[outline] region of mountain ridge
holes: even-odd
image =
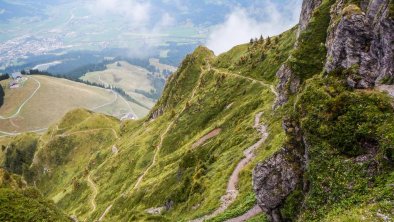
[[[20,158],[11,151],[32,144],[10,146],[18,141],[11,141],[5,150],[6,169],[21,175],[69,215],[88,221],[190,221],[194,220],[221,221],[236,221],[240,218],[256,221],[329,221],[367,220],[377,221],[393,218],[394,146],[394,117],[393,98],[373,88],[359,88],[349,80],[356,76],[359,83],[370,78],[354,67],[368,58],[360,55],[354,64],[348,64],[333,71],[325,68],[331,54],[331,42],[352,41],[353,35],[343,35],[341,30],[353,27],[337,25],[337,11],[345,11],[338,24],[360,17],[360,12],[378,4],[385,13],[378,13],[380,20],[392,27],[393,18],[386,12],[394,2],[386,0],[355,1],[331,0],[314,1],[304,0],[300,25],[280,35],[237,46],[228,52],[217,56],[205,47],[199,47],[183,61],[177,72],[170,77],[161,98],[146,118],[119,123],[116,119],[82,110],[76,110],[67,114],[60,123],[52,127],[42,136],[33,136],[35,155],[26,155],[28,165],[19,170]],[[229,181],[234,172],[238,177],[237,194],[224,208]],[[238,172],[238,165],[245,157],[243,152],[254,145],[258,147],[251,153],[254,157]],[[255,125],[264,125],[267,134],[263,143],[261,132],[255,129]],[[383,36],[392,36],[391,29],[384,29],[384,34],[369,38],[371,42]],[[387,72],[381,76],[393,76],[391,63],[385,63]],[[371,50],[388,50],[385,55],[391,55],[392,50],[375,45]],[[356,44],[348,53],[365,47]],[[348,60],[342,54],[333,60]],[[373,85],[384,84],[376,77]],[[257,204],[262,212],[252,213]],[[216,130],[215,135],[205,137]],[[202,144],[194,146],[201,139]],[[21,136],[19,140],[29,140]]]

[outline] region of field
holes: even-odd
[[[26,81],[23,87],[16,89],[8,89],[9,80],[0,82],[3,87],[5,92],[4,104],[0,109],[0,129],[1,133],[10,135],[28,131],[39,131],[44,130],[50,125],[59,120],[64,114],[73,109],[82,107],[96,112],[100,112],[120,118],[127,113],[131,113],[141,118],[146,113],[145,109],[136,104],[130,102],[108,90],[79,83],[63,79],[44,76],[31,76]]]
[[[121,61],[108,65],[106,70],[102,71],[92,72],[88,73],[80,78],[83,80],[92,82],[100,84],[109,85],[119,88],[123,89],[126,93],[136,100],[142,103],[142,105],[146,107],[145,110],[140,111],[147,113],[151,107],[155,104],[155,101],[145,95],[135,92],[137,91],[141,92],[142,91],[149,93],[150,92],[155,91],[154,79],[155,77],[150,74],[148,70],[137,66],[132,65],[124,61]],[[151,60],[151,64],[158,68],[161,73],[164,69],[172,71],[176,71],[176,68],[171,66],[161,64],[155,60]],[[161,74],[155,74],[157,78],[161,78]]]
[[[174,72],[178,69],[175,67],[170,65],[162,64],[161,64],[159,59],[152,58],[150,59],[149,60],[150,64],[156,67],[161,71],[159,72],[163,73],[164,70],[168,70],[169,71]]]

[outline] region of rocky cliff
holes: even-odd
[[[321,57],[324,64],[324,69],[320,69],[321,72],[332,73],[342,73],[345,77],[349,86],[353,88],[371,88],[377,85],[394,82],[394,42],[394,15],[393,2],[389,0],[373,0],[351,1],[342,0],[332,1],[328,1],[304,0],[299,23],[298,34],[298,39],[292,54],[286,62],[276,74],[280,81],[277,87],[279,92],[279,96],[275,107],[282,105],[288,100],[290,95],[294,95],[298,90],[301,83],[303,82],[305,74],[300,68],[307,68],[310,59],[306,57],[305,58],[297,57],[297,52],[306,44],[314,44],[311,42],[304,42],[313,40],[310,35],[317,34],[315,29],[311,23],[318,23],[324,13],[325,5],[329,5],[329,26],[319,31],[324,37],[321,42],[314,42],[316,48],[321,47],[320,43],[324,43],[326,52]],[[308,38],[303,38],[303,33],[308,35]],[[318,73],[308,73],[313,75]],[[324,25],[319,24],[321,28]]]
[[[293,107],[292,111],[286,114],[292,121],[287,118],[284,122],[283,127],[289,139],[282,149],[255,167],[253,173],[253,185],[259,206],[267,213],[271,221],[296,220],[308,220],[317,216],[316,206],[328,206],[336,201],[341,201],[362,189],[356,187],[368,181],[368,187],[372,190],[379,186],[373,182],[383,172],[391,172],[393,165],[392,153],[394,140],[391,132],[382,133],[381,128],[392,129],[381,121],[373,123],[371,118],[378,118],[380,111],[387,114],[393,112],[390,102],[382,100],[386,107],[375,110],[373,103],[377,102],[362,91],[353,91],[354,88],[372,88],[377,85],[394,83],[393,71],[394,63],[394,35],[393,2],[388,0],[336,1],[322,1],[304,0],[298,30],[297,41],[289,58],[276,73],[280,83],[276,86],[279,93],[274,109],[287,109]],[[325,167],[332,167],[336,170],[346,167],[354,171],[345,170],[334,175],[328,174],[326,178],[321,178],[323,171],[333,172]],[[370,125],[369,132],[360,132],[362,125]],[[333,185],[333,180],[345,185]],[[334,190],[342,194],[331,194]],[[359,168],[355,168],[354,164],[360,164]],[[358,108],[353,107],[357,103]],[[386,135],[387,139],[382,139]]]
[[[329,73],[341,69],[352,69],[346,76],[348,85],[354,88],[370,88],[383,83],[394,80],[394,19],[392,9],[392,1],[388,0],[365,0],[350,4],[343,0],[336,2],[331,11],[331,21],[326,45],[328,52],[325,67],[325,71]]]

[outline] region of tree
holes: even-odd
[[[252,37],[250,40],[250,44],[253,44],[254,41]]]
[[[278,44],[279,43],[279,39],[280,38],[276,37],[274,39],[274,44]]]
[[[0,77],[0,81],[3,80],[9,79],[9,74],[5,73],[6,74],[1,74]]]
[[[271,43],[271,38],[268,36],[266,40],[266,45],[270,45]]]
[[[264,39],[262,35],[261,35],[259,40],[262,44],[264,41]]]

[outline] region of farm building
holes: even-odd
[[[19,88],[20,84],[19,86],[19,82],[18,82],[14,80],[9,83],[9,87],[12,89],[17,88]]]
[[[120,120],[122,121],[131,120],[135,120],[136,118],[133,114],[129,113],[125,114],[123,117],[122,116]]]

